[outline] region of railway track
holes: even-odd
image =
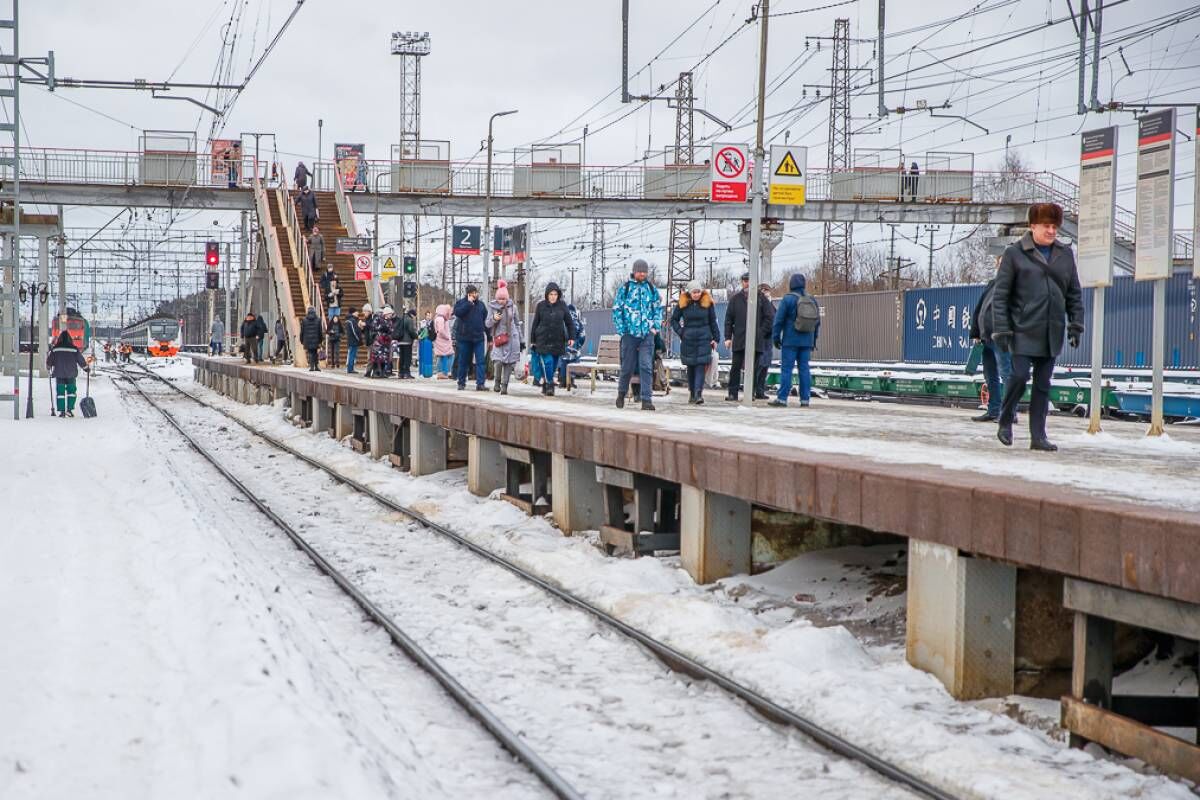
[[[878,777],[919,796],[947,800],[956,796],[904,769],[857,746],[830,731],[652,637],[523,568],[478,545],[458,533],[294,449],[181,388],[138,363],[138,371],[119,370],[135,392],[168,421],[182,437],[300,549],[375,621],[386,631],[399,648],[435,678],[453,698],[557,796],[567,798],[585,796],[552,767],[549,763],[425,650],[386,613],[295,528],[274,512],[262,497],[227,468],[168,411],[137,384],[137,377],[147,376],[170,389],[171,394],[233,422],[273,448],[295,458],[388,511],[393,512],[516,577],[520,581],[591,617],[624,640],[638,644],[673,671],[711,684],[727,696],[735,698],[775,725],[799,733],[840,757],[874,772]],[[868,794],[877,796],[887,783]]]

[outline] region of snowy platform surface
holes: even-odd
[[[0,485],[0,643],[0,796],[4,798],[545,797],[540,787],[415,669],[278,535],[142,405],[120,399],[108,380],[92,381],[100,418],[0,423],[4,460]],[[786,597],[802,582],[837,575],[838,555],[757,578],[697,587],[673,560],[606,558],[593,536],[564,537],[544,519],[527,517],[506,502],[469,495],[461,469],[413,479],[334,440],[292,427],[275,406],[243,406],[190,383],[187,366],[165,369],[184,386],[254,426],[448,526],[903,767],[972,798],[1189,798],[1189,788],[1130,765],[1067,749],[1060,738],[978,706],[955,702],[933,678],[904,664],[903,654],[863,646],[840,625],[815,625],[787,604],[748,600],[747,592]],[[726,714],[719,727],[690,729],[694,741],[663,739],[656,731],[629,727],[626,752],[588,749],[590,727],[576,724],[524,732],[582,745],[590,763],[563,767],[601,769],[609,776],[600,796],[795,798],[811,780],[825,781],[816,797],[883,797],[869,775],[811,763],[799,743],[740,756],[739,748],[771,726],[751,715]],[[277,482],[271,505],[287,518],[300,519],[335,552],[360,562],[358,575],[383,602],[405,587],[397,572],[426,562],[431,576],[453,566],[445,554],[431,560],[420,531],[398,519],[366,519],[364,531],[320,520],[365,514],[346,488],[314,484],[234,425],[221,426],[181,402],[174,413],[234,453],[265,487]],[[437,651],[450,647],[473,692],[525,708],[540,696],[562,719],[618,719],[632,709],[624,688],[678,686],[698,704],[713,704],[712,692],[650,664],[638,681],[599,682],[603,704],[557,691],[529,695],[518,681],[519,663],[501,673],[482,668],[494,655],[459,622],[445,626],[420,607],[422,644]],[[483,569],[456,579],[462,586],[492,593],[497,612],[525,593],[504,589]],[[707,739],[755,769],[751,777],[689,754]],[[542,602],[534,618],[561,637],[576,634],[563,608]],[[514,627],[523,615],[509,611],[489,634],[502,648],[527,648]],[[660,763],[660,780],[630,784],[631,765]],[[609,413],[586,399],[562,399],[570,413]],[[586,661],[612,638],[603,634],[583,653]],[[545,409],[540,397],[506,399]],[[615,669],[601,659],[590,668]]]
[[[762,505],[945,544],[970,552],[1167,597],[1200,602],[1200,570],[1186,568],[1200,560],[1200,429],[1179,425],[1165,437],[1147,438],[1142,424],[1107,421],[1104,434],[1088,436],[1085,420],[1061,415],[1051,418],[1049,434],[1062,448],[1055,454],[1031,452],[1025,430],[1018,431],[1015,446],[1007,449],[995,439],[995,425],[970,421],[975,411],[815,398],[810,408],[748,408],[723,401],[721,392],[709,391],[705,406],[690,406],[679,389],[655,398],[657,412],[642,412],[635,402],[615,409],[615,384],[603,383],[594,395],[585,386],[547,399],[535,387],[515,384],[507,397],[488,391],[457,391],[451,380],[372,380],[338,371],[311,372],[287,367],[244,367],[236,359],[196,359],[210,370],[318,398],[426,422],[527,447],[556,452],[734,496]]]

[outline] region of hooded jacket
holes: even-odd
[[[298,196],[298,202],[302,217],[316,219],[318,216],[317,198],[315,193],[310,190],[300,192]]]
[[[1081,289],[1074,257],[1070,249],[1057,242],[1052,245],[1049,260],[1037,248],[1031,233],[1026,233],[1022,239],[1006,248],[997,275],[992,298],[994,336],[1012,334],[1011,353],[1031,357],[1057,357],[1062,351],[1066,330],[1080,335],[1084,328],[1084,312]]]
[[[658,290],[648,279],[642,282],[638,282],[630,278],[616,292],[612,312],[614,327],[617,333],[641,338],[650,332],[659,328],[663,314],[661,300]]]
[[[244,320],[241,325],[240,329],[240,333],[243,338],[260,337],[265,331],[265,325],[258,316],[251,320]],[[260,332],[260,325],[262,329]]]
[[[745,351],[746,325],[748,310],[748,289],[743,289],[731,297],[727,306],[724,323],[725,338],[731,341],[731,351]],[[767,309],[764,304],[760,302],[757,307],[756,315],[758,324],[756,329],[760,343],[766,339],[765,334],[771,330]],[[755,349],[762,350],[761,343]]]
[[[811,332],[802,332],[795,330],[795,321],[799,296],[806,296],[806,277],[802,274],[797,273],[792,275],[789,281],[789,293],[781,299],[772,328],[772,339],[783,347],[812,348],[816,346],[820,328],[819,318],[815,330]]]
[[[447,304],[442,304],[436,307],[433,320],[434,356],[451,356],[454,351],[450,328],[451,307]]]
[[[569,313],[560,289],[556,283],[550,282],[546,287],[544,300],[540,301],[536,306],[530,331],[530,341],[540,355],[562,356],[566,352],[567,342],[571,337],[572,326]],[[558,293],[557,301],[552,303],[548,297],[552,291]]]
[[[680,359],[685,366],[707,365],[714,357],[713,342],[719,341],[720,337],[714,302],[706,289],[698,302],[693,300],[687,292],[681,293],[677,304],[671,316],[671,326],[680,340]]]
[[[220,318],[214,318],[210,327],[210,341],[223,341],[225,329],[224,323]]]
[[[344,322],[344,331],[347,342],[347,347],[359,347],[365,344],[366,337],[365,326],[360,326],[360,319],[355,315],[352,314],[347,316]]]
[[[416,320],[406,312],[398,315],[394,323],[392,334],[393,340],[402,345],[410,345],[416,340],[417,332]]]
[[[458,321],[456,332],[457,340],[464,343],[474,343],[486,339],[485,326],[485,320],[488,313],[486,303],[479,299],[473,303],[465,297],[458,300],[453,309],[453,313]]]
[[[488,313],[485,324],[491,332],[493,343],[491,359],[496,362],[506,364],[514,364],[519,362],[523,338],[521,323],[511,298],[503,302],[492,299],[488,304]],[[503,344],[496,343],[497,334],[508,334],[508,340]],[[496,314],[502,315],[500,321],[495,319]]]
[[[63,331],[55,342],[53,347],[47,355],[46,363],[54,378],[61,381],[67,381],[74,380],[78,375],[79,368],[87,369],[87,363],[80,351],[76,348],[68,332]]]
[[[321,320],[314,308],[310,307],[305,317],[301,322],[299,336],[302,346],[308,350],[316,350],[321,346],[323,335]]]

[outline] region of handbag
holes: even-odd
[[[503,333],[496,333],[493,339],[493,347],[502,347],[508,344],[509,340],[509,333],[507,332],[511,325],[511,323],[506,312],[506,331]]]
[[[974,375],[982,361],[983,351],[983,346],[980,342],[973,345],[969,355],[964,371],[966,375]]]

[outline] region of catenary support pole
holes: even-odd
[[[877,66],[877,84],[878,104],[877,113],[880,120],[888,115],[888,111],[885,100],[884,87],[885,49],[885,0],[878,0]]]
[[[768,34],[769,0],[762,0],[760,7],[760,42],[756,132],[751,189],[752,195],[749,258],[750,284],[748,290],[745,344],[748,362],[744,371],[745,390],[743,400],[745,406],[752,409],[754,398],[754,376],[757,365],[756,350],[758,297],[759,293],[763,202],[762,189],[762,171],[765,158],[764,143],[764,114]]]
[[[1089,435],[1099,433],[1101,429],[1103,349],[1105,302],[1105,286],[1096,286],[1093,291],[1091,361],[1090,417],[1088,431]]]
[[[1151,422],[1147,436],[1159,436],[1163,434],[1164,423],[1163,416],[1163,375],[1165,351],[1165,332],[1166,278],[1153,281],[1152,344],[1152,362],[1153,372]]]

